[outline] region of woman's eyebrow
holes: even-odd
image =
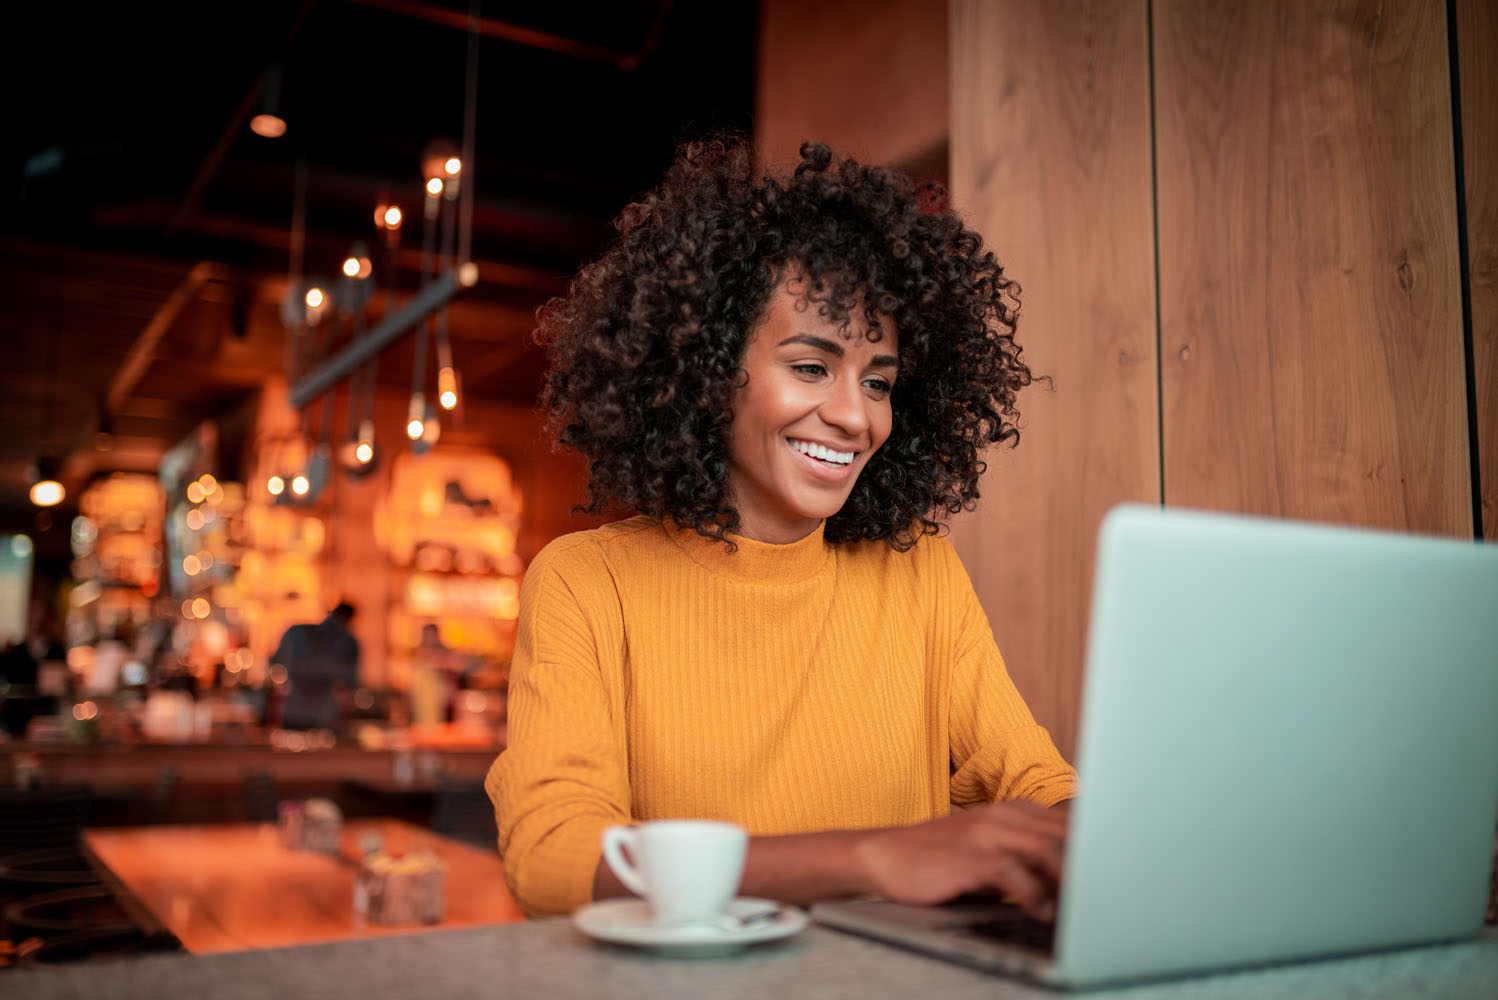
[[[845,356],[845,350],[841,345],[831,340],[809,334],[795,334],[781,341],[778,346],[796,343],[805,345],[839,358]],[[874,356],[871,360],[871,365],[886,367],[898,367],[898,360],[894,355],[880,354]]]

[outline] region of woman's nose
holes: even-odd
[[[818,412],[823,421],[836,428],[849,437],[862,437],[870,427],[870,416],[868,412],[868,397],[856,379],[839,380],[833,385]]]

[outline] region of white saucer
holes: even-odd
[[[621,898],[592,903],[574,912],[572,922],[585,934],[605,942],[649,948],[664,954],[695,957],[708,957],[732,953],[750,945],[786,938],[804,929],[808,923],[806,912],[786,905],[774,920],[737,930],[726,930],[707,924],[666,927],[656,926],[650,906],[643,899]],[[748,917],[778,905],[770,900],[741,897],[728,904],[727,912],[735,916]]]

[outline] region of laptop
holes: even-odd
[[[1078,752],[1080,794],[1074,804],[1056,925],[1036,928],[1002,903],[966,902],[922,908],[869,899],[817,904],[812,916],[825,925],[1055,986],[1081,987],[1459,939],[1477,934],[1483,920],[1498,817],[1498,545],[1125,504],[1108,513],[1100,532]]]

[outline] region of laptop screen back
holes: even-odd
[[[1466,543],[1267,520],[1125,506],[1107,516],[1099,545],[1078,762],[1082,788],[1074,809],[1056,950],[1059,978],[1076,984],[1468,936],[1480,926],[1498,802],[1498,549]]]

